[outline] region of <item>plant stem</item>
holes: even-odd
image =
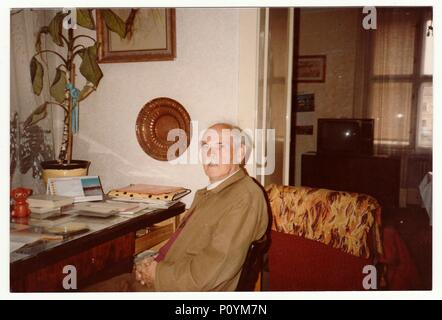
[[[82,47],[84,50],[85,46],[81,44],[74,46],[73,49],[74,50],[78,47]]]
[[[60,34],[61,38],[64,40],[67,45],[69,45],[69,43],[65,36],[62,35],[64,34]]]
[[[73,47],[74,41],[73,30],[71,27],[68,31],[68,54],[67,52],[68,58],[68,62],[67,66],[70,73],[69,77],[69,81],[75,88],[75,65],[73,62]],[[69,165],[72,159],[73,149],[73,144],[72,121],[72,109],[73,107],[72,102],[72,98],[69,90],[68,111],[68,130],[67,153],[67,161]]]

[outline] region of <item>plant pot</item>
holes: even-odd
[[[90,161],[82,160],[72,160],[69,164],[65,162],[61,163],[55,160],[51,160],[49,161],[45,161],[41,163],[43,170],[43,178],[46,185],[49,178],[66,177],[85,176],[88,174],[88,169],[90,165]]]

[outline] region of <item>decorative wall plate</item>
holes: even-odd
[[[190,117],[184,107],[178,102],[172,99],[164,97],[160,97],[152,100],[145,104],[138,115],[136,123],[136,133],[138,142],[144,151],[150,156],[157,160],[164,161],[176,159],[186,150],[190,143],[191,134]],[[173,129],[181,129],[185,132],[186,136],[180,138],[183,143],[182,148],[174,147],[170,159],[168,159],[168,148],[179,141],[177,136],[174,141],[168,141],[168,132]]]

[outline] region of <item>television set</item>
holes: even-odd
[[[338,154],[367,155],[373,154],[374,128],[374,119],[336,118],[318,118],[317,135],[317,153]]]

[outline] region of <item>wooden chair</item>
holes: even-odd
[[[268,250],[270,245],[270,241],[269,237],[266,232],[263,237],[251,243],[244,263],[239,281],[237,286],[236,291],[254,291],[256,283],[261,273],[263,266],[263,259],[264,255]]]

